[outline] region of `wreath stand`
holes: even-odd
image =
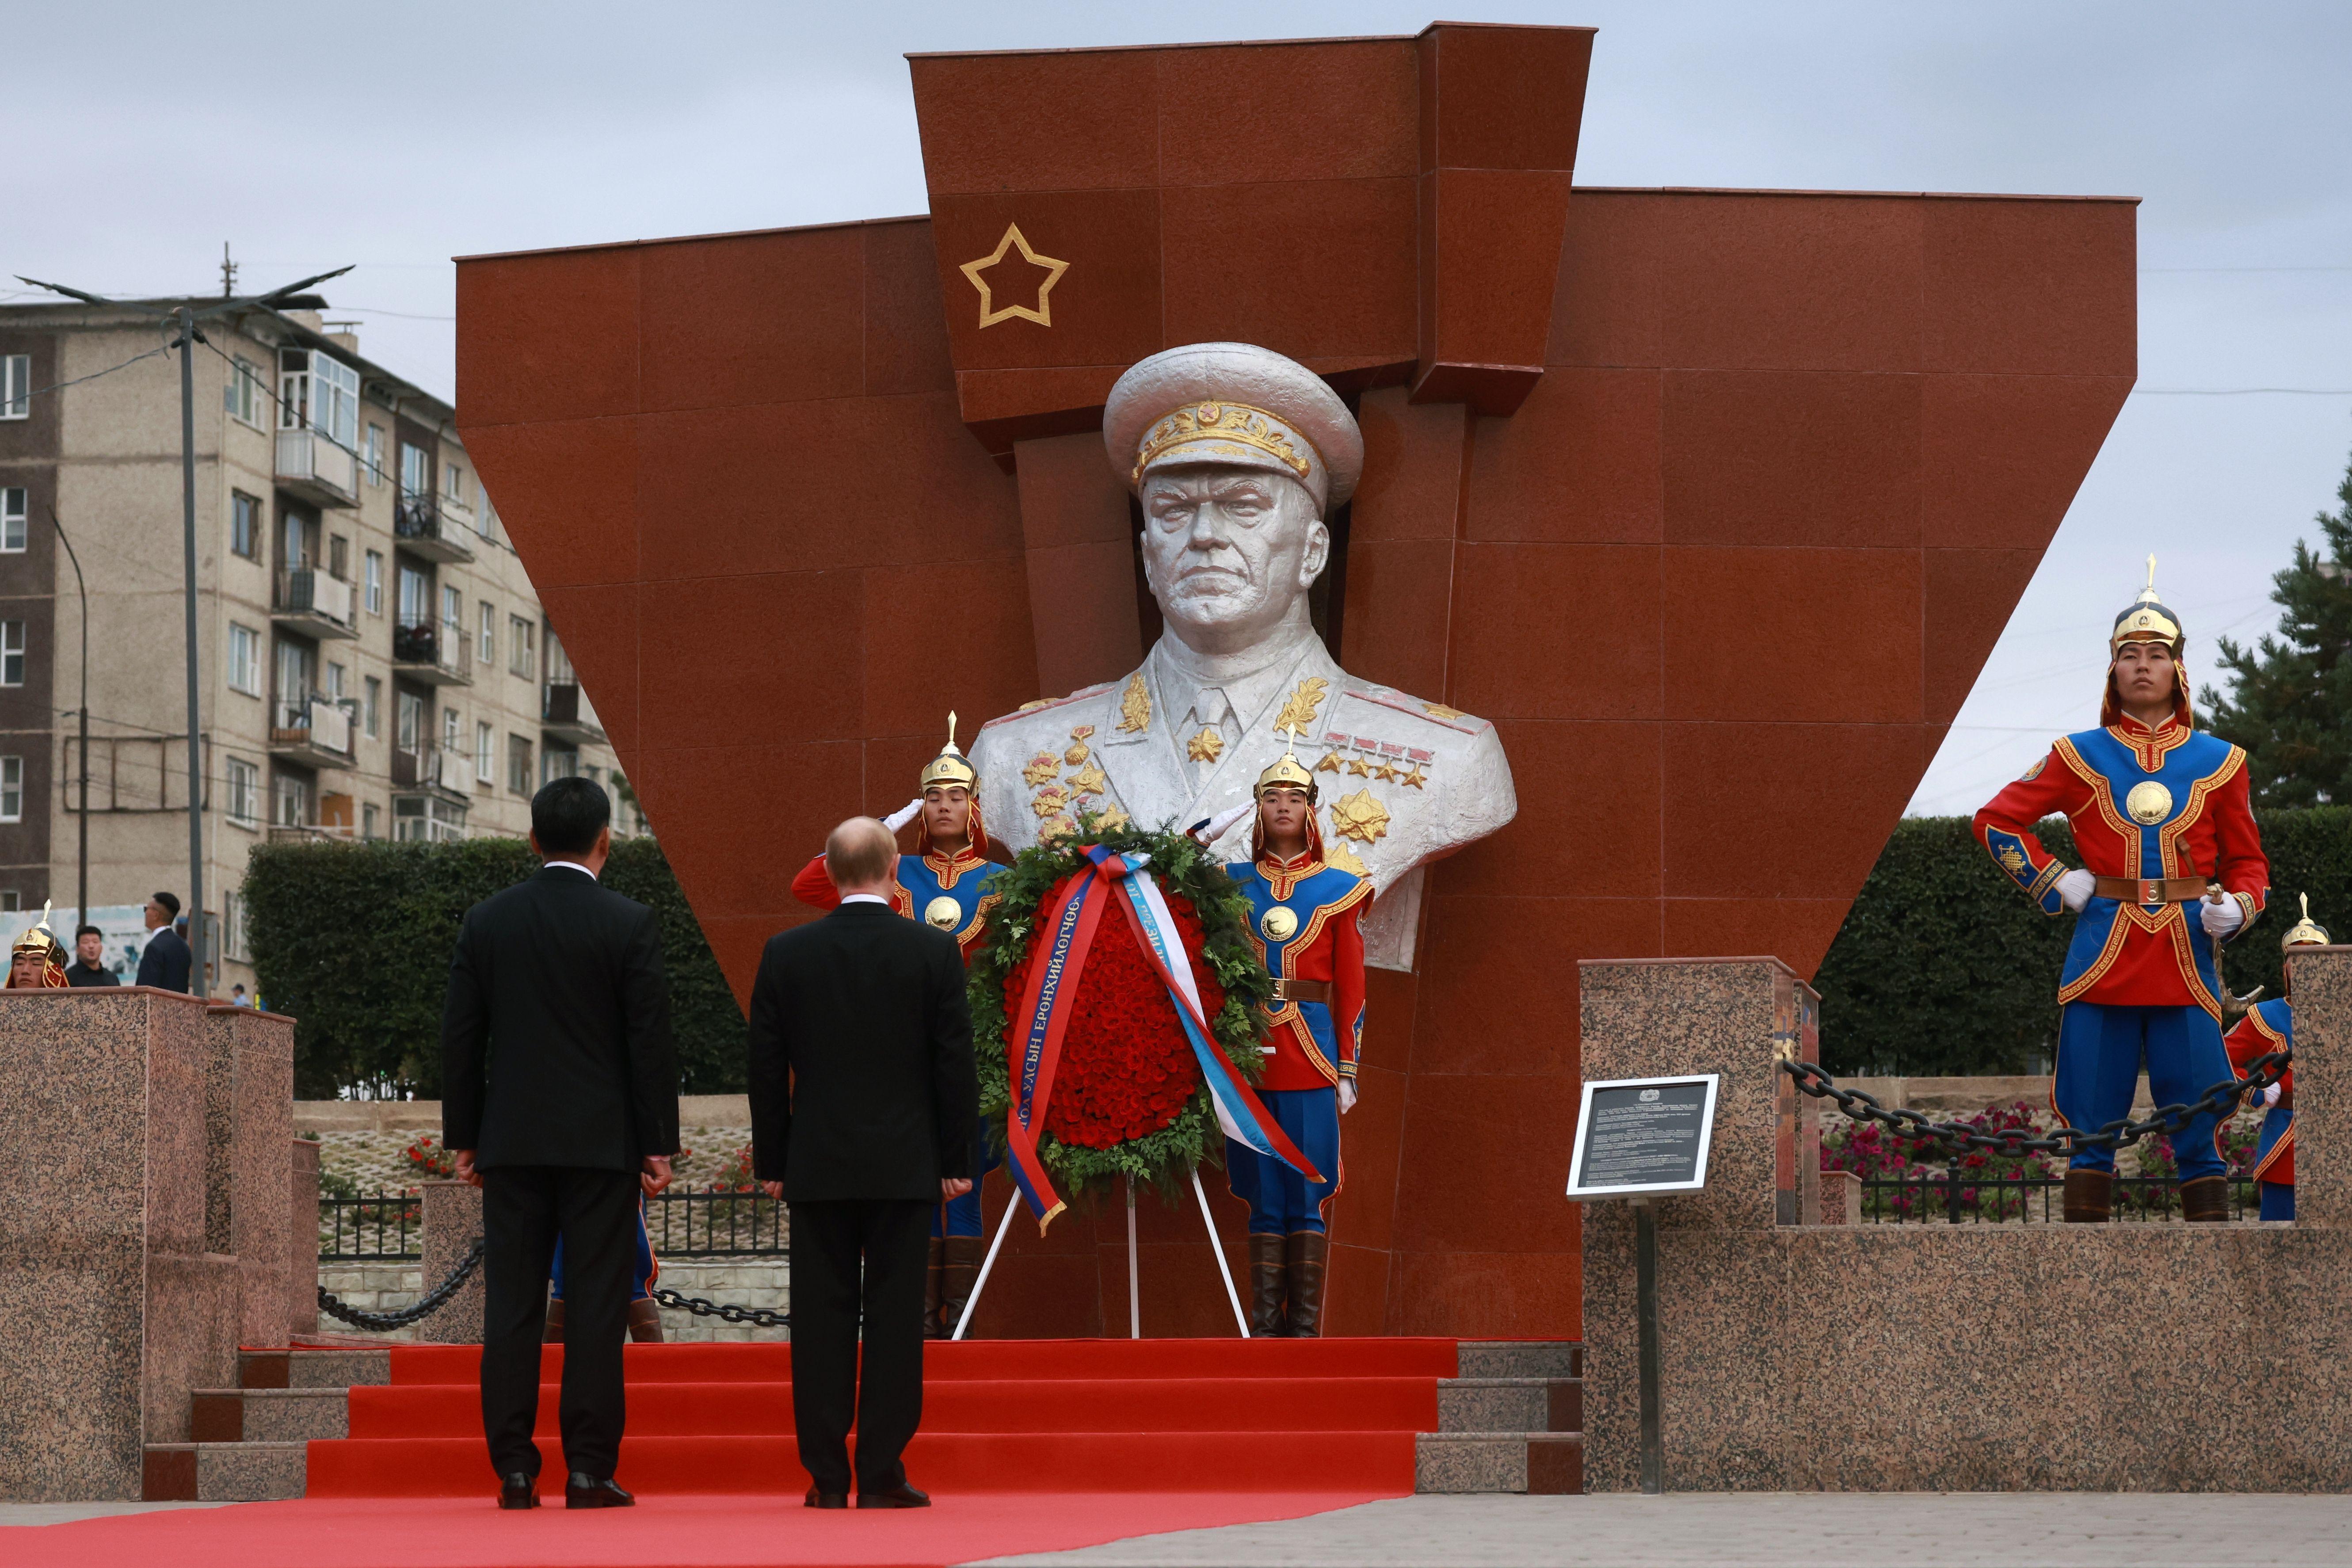
[[[1196,1164],[1191,1170],[1191,1180],[1211,1247],[1241,1338],[1250,1338],[1250,1331],[1213,1221]],[[950,1338],[961,1341],[990,1278],[1014,1215],[1023,1205],[1017,1191],[1010,1198],[970,1296]],[[1125,1178],[1130,1339],[1140,1339],[1138,1226],[1135,1184],[1132,1176]]]

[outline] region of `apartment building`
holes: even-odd
[[[454,429],[452,406],[361,354],[355,332],[311,310],[252,308],[207,320],[194,354],[200,768],[207,931],[215,933],[214,990],[255,984],[239,889],[252,847],[279,837],[441,839],[527,832],[529,796],[547,779],[579,773],[614,784],[622,833],[644,830],[601,728]],[[76,905],[85,761],[88,773],[88,871],[92,908],[138,904],[159,888],[187,893],[188,736],[184,686],[181,365],[156,318],[128,309],[18,303],[0,308],[0,910]],[[84,630],[88,645],[89,756],[79,746]]]

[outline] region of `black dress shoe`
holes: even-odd
[[[521,1510],[540,1507],[535,1486],[535,1478],[525,1472],[512,1472],[502,1477],[499,1505],[501,1510]]]
[[[598,1479],[582,1472],[572,1472],[567,1479],[565,1493],[566,1509],[623,1508],[634,1506],[635,1497],[609,1479]]]
[[[847,1494],[844,1492],[827,1492],[813,1485],[805,1494],[804,1506],[816,1509],[845,1509],[847,1505]]]
[[[895,1487],[878,1491],[860,1489],[856,1506],[860,1509],[898,1509],[926,1508],[931,1505],[929,1495],[902,1482]]]

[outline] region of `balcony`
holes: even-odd
[[[423,684],[436,686],[471,686],[471,641],[461,629],[429,623],[422,625],[394,625],[393,663],[396,673]]]
[[[443,801],[462,805],[468,799],[464,787],[465,759],[443,752],[437,747],[428,746],[418,752],[395,748],[391,754],[393,785],[397,790],[425,790]]]
[[[470,542],[477,538],[462,516],[430,493],[403,494],[395,506],[394,531],[397,545],[418,556],[442,563],[465,563],[476,559]]]
[[[279,703],[274,714],[268,751],[275,759],[314,768],[349,768],[352,762],[352,724],[351,713],[341,706],[315,694],[298,703]]]
[[[272,621],[289,629],[321,640],[349,639],[357,637],[353,585],[311,567],[278,573],[272,609]]]
[[[561,741],[572,746],[603,743],[607,737],[593,721],[593,710],[585,700],[579,685],[575,682],[549,682],[543,687],[542,730],[550,741]]]
[[[333,443],[323,433],[308,428],[280,429],[276,439],[276,480],[278,487],[300,498],[328,508],[351,508],[358,503],[358,463],[356,454]]]

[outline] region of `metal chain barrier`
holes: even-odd
[[[1805,1095],[1832,1100],[1853,1121],[1878,1123],[1905,1137],[1937,1146],[1945,1153],[1973,1148],[1999,1154],[2049,1153],[2071,1160],[2078,1152],[2094,1149],[2122,1150],[2149,1136],[2171,1137],[2202,1115],[2231,1115],[2244,1098],[2277,1084],[2294,1058],[2292,1049],[2282,1049],[2253,1059],[2246,1078],[2214,1085],[2196,1102],[2161,1107],[2141,1121],[2118,1120],[2094,1131],[2063,1126],[2037,1137],[2023,1127],[1989,1133],[1958,1122],[1934,1122],[1918,1111],[1902,1108],[1889,1110],[1866,1092],[1838,1088],[1826,1071],[1816,1064],[1786,1059],[1780,1065]]]
[[[663,1308],[685,1310],[697,1317],[715,1317],[729,1324],[744,1324],[764,1328],[789,1328],[790,1313],[713,1302],[705,1299],[687,1297],[673,1289],[656,1288],[652,1298]]]
[[[342,1321],[369,1331],[387,1331],[409,1326],[436,1312],[454,1297],[482,1261],[486,1248],[483,1237],[476,1237],[467,1254],[442,1282],[411,1307],[394,1312],[373,1312],[350,1307],[321,1285],[317,1289],[319,1310]]]

